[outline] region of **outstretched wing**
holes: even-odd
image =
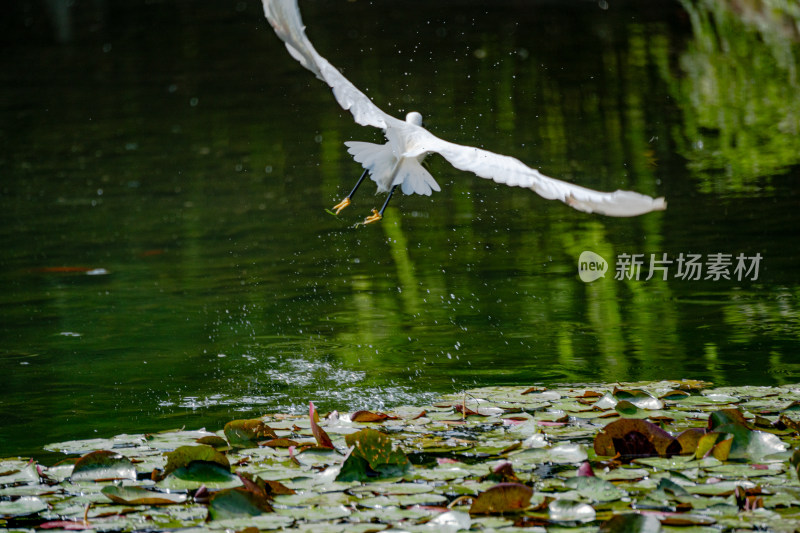
[[[358,124],[373,126],[386,130],[393,127],[402,130],[407,151],[401,155],[408,157],[417,157],[427,153],[439,153],[458,169],[472,172],[481,177],[509,185],[529,188],[545,198],[559,200],[580,211],[621,217],[638,215],[652,211],[666,209],[666,203],[663,198],[656,198],[630,191],[617,190],[611,193],[603,193],[545,176],[514,158],[493,153],[482,149],[455,144],[440,139],[423,128],[397,119],[383,112],[326,60],[318,54],[306,36],[296,0],[262,0],[266,17],[276,33],[285,43],[289,54],[331,87],[337,101],[345,110],[349,110]]]
[[[280,39],[285,42],[287,49],[292,56],[306,68],[331,87],[337,101],[343,109],[350,111],[358,124],[385,129],[388,124],[400,121],[383,112],[365,95],[360,91],[323,57],[317,53],[305,34],[304,27],[296,0],[262,0],[266,18]]]
[[[597,191],[569,183],[543,175],[538,171],[527,166],[517,159],[478,148],[460,145],[442,140],[423,128],[404,123],[398,127],[405,128],[407,152],[402,155],[409,157],[417,157],[426,153],[438,153],[458,169],[471,172],[483,178],[491,179],[498,183],[531,189],[544,198],[552,200],[559,200],[580,211],[620,217],[635,216],[653,211],[666,209],[666,203],[663,197],[655,198],[631,191],[619,190],[610,193]]]

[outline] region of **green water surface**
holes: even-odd
[[[0,455],[38,454],[44,442],[182,427],[220,427],[227,420],[278,411],[303,411],[311,399],[323,410],[381,409],[476,385],[695,378],[726,385],[800,382],[798,251],[800,152],[800,52],[790,3],[784,11],[734,13],[713,2],[474,2],[300,1],[309,36],[316,48],[387,112],[421,111],[430,130],[443,138],[514,156],[549,175],[602,190],[631,189],[668,198],[669,210],[624,220],[586,215],[522,189],[493,184],[431,157],[430,168],[443,190],[430,198],[397,194],[381,224],[353,227],[383,201],[368,182],[338,219],[324,212],[350,189],[360,172],[341,143],[351,139],[380,142],[381,132],[357,126],[336,104],[326,86],[292,59],[264,21],[259,2],[125,1],[115,2],[15,2],[0,24],[0,416]],[[650,256],[672,260],[687,254],[761,257],[758,275],[679,280],[676,263],[647,281]],[[591,250],[610,262],[605,278],[586,284],[578,276],[578,257]],[[615,279],[617,257],[644,253],[641,279]]]

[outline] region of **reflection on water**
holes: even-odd
[[[62,44],[46,13],[23,1],[11,13],[23,22],[4,34],[0,91],[0,228],[5,252],[0,258],[0,372],[9,377],[0,398],[2,453],[36,453],[43,442],[179,426],[217,428],[230,419],[276,410],[302,411],[312,399],[324,410],[370,408],[422,401],[439,392],[480,385],[692,377],[727,384],[795,383],[800,375],[796,231],[797,217],[796,42],[791,34],[772,33],[713,4],[615,3],[607,11],[589,2],[527,3],[414,3],[414,8],[388,12],[368,3],[304,2],[309,34],[318,49],[388,111],[423,111],[429,128],[444,138],[512,155],[552,175],[604,190],[624,188],[668,197],[668,211],[625,220],[586,216],[528,193],[475,178],[434,159],[430,169],[444,189],[431,198],[397,197],[382,224],[353,228],[380,201],[364,188],[338,220],[323,211],[349,190],[359,173],[341,143],[348,139],[378,141],[379,133],[355,126],[322,85],[291,59],[263,21],[258,3],[72,3],[69,44]],[[578,256],[588,249],[611,261],[622,254],[762,254],[758,280],[613,280],[614,264],[605,278],[586,285],[577,276]]]

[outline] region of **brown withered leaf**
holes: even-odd
[[[380,412],[376,413],[364,410],[360,410],[351,415],[351,422],[370,423],[379,423],[388,420],[397,420],[398,417],[388,415]]]
[[[623,461],[640,457],[659,456],[666,457],[680,453],[681,445],[676,438],[653,423],[640,419],[621,419],[610,423],[597,434],[594,441],[594,449],[596,454],[600,456],[612,456],[618,453]]]

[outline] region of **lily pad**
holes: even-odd
[[[594,449],[596,454],[600,456],[612,456],[617,453],[626,458],[675,455],[681,451],[681,446],[677,439],[653,423],[639,419],[620,419],[609,424],[598,433],[594,441]]]
[[[589,476],[582,476],[569,479],[566,482],[566,486],[575,490],[583,497],[596,502],[608,502],[617,500],[626,495],[625,491],[620,489],[612,483],[597,477]]]
[[[209,503],[209,519],[214,520],[236,518],[244,516],[254,516],[274,511],[265,494],[242,487],[221,490],[213,496]]]
[[[11,501],[0,501],[0,517],[14,517],[31,515],[47,509],[47,503],[37,497],[27,496],[23,496]]]
[[[346,444],[352,448],[343,465],[340,473],[335,481],[365,481],[371,478],[397,476],[403,475],[411,468],[411,464],[403,452],[394,448],[391,439],[386,435],[370,428],[345,436]]]
[[[469,511],[470,515],[493,514],[502,514],[508,512],[515,512],[523,510],[529,506],[533,491],[530,487],[517,483],[501,483],[479,494],[474,500]]]
[[[227,439],[231,446],[238,447],[245,447],[252,446],[256,441],[267,439],[277,439],[277,433],[260,419],[249,419],[247,420],[235,420],[227,423],[224,427],[224,432]]]
[[[185,471],[189,465],[194,462],[209,463],[226,472],[230,472],[230,464],[226,455],[210,446],[204,445],[198,445],[196,446],[182,446],[167,454],[167,463],[164,471],[164,475],[168,475],[174,471],[183,468]],[[195,475],[199,474],[200,469],[196,468],[194,472]],[[209,469],[210,472],[215,469]],[[184,474],[183,478],[187,478]]]
[[[644,515],[636,513],[626,513],[616,515],[602,524],[598,530],[598,533],[657,533],[662,530],[660,521],[654,515]]]
[[[131,461],[127,458],[117,453],[109,451],[102,450],[89,453],[81,457],[75,464],[71,476],[72,481],[85,481],[127,479],[136,480],[136,470]]]
[[[183,503],[188,499],[185,494],[179,494],[160,492],[156,492],[137,487],[127,487],[111,485],[103,488],[101,492],[105,495],[112,501],[119,504],[128,505],[169,505]]]
[[[589,522],[594,520],[596,516],[596,511],[592,506],[585,503],[568,499],[557,499],[549,503],[548,508],[548,512],[550,520],[556,522]]]

